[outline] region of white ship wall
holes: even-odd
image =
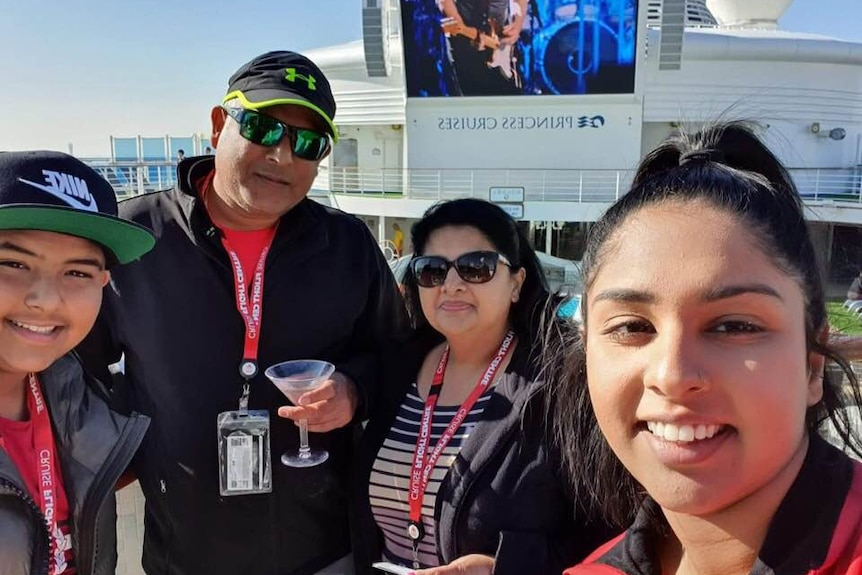
[[[571,170],[630,170],[641,157],[684,122],[734,117],[759,122],[761,136],[788,167],[805,169],[802,177],[817,190],[822,177],[826,186],[848,186],[848,174],[862,164],[862,45],[813,35],[776,30],[687,28],[684,35],[680,70],[658,70],[659,30],[650,29],[645,32],[647,57],[639,53],[637,89],[633,96],[546,96],[482,98],[406,99],[399,35],[390,35],[390,76],[368,78],[361,41],[310,54],[331,77],[338,104],[337,121],[345,138],[355,140],[355,165],[344,170],[332,164],[324,167],[318,182],[319,188],[371,194],[333,194],[331,203],[356,214],[416,217],[438,198],[465,194],[463,186],[475,183],[474,194],[487,193],[488,186],[525,185],[529,196],[536,183],[556,179],[558,169],[571,171],[561,179],[583,179]],[[605,114],[612,120],[605,128],[581,132],[566,130],[441,130],[439,126],[453,118],[494,118],[499,126],[501,118],[548,115],[591,116]],[[557,201],[551,195],[533,193],[524,203],[525,218],[535,220],[591,221],[601,214],[608,203]],[[812,219],[862,224],[862,205],[855,207],[808,200]],[[438,195],[420,190],[410,199],[379,198],[379,191],[398,191],[407,180],[428,182],[427,188],[440,190]],[[842,140],[825,137],[836,127],[843,132]],[[606,176],[584,173],[584,180],[595,177],[607,185]],[[820,169],[841,169],[839,175],[816,172]],[[451,173],[456,173],[458,185],[450,188]],[[528,168],[540,168],[525,175],[517,171]]]
[[[722,116],[755,120],[765,127],[761,134],[774,152],[791,168],[845,168],[862,163],[859,140],[862,135],[862,45],[832,40],[799,37],[779,33],[739,36],[724,30],[686,31],[683,65],[680,71],[658,71],[656,61],[647,61],[645,72],[646,83],[643,116],[646,123],[642,151],[647,151],[662,138],[661,124],[670,127],[671,122],[713,119]],[[811,133],[811,124],[820,123],[822,133],[837,127],[844,128],[846,134],[843,140],[837,141]]]

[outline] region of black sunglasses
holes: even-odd
[[[498,262],[512,268],[511,263],[504,255],[490,251],[476,251],[462,254],[452,262],[440,256],[419,256],[410,261],[410,268],[419,286],[427,288],[439,286],[444,284],[450,268],[454,267],[460,278],[466,282],[476,284],[486,283],[494,277]]]
[[[242,137],[255,144],[270,147],[276,145],[287,135],[291,144],[292,153],[297,157],[305,160],[318,161],[325,157],[331,146],[329,135],[313,130],[287,125],[272,117],[257,111],[241,108],[228,107],[224,108],[227,114],[239,124],[239,132]]]

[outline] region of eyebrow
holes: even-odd
[[[3,241],[5,242],[0,242],[0,250],[6,250],[33,257],[39,257],[37,254],[18,245],[7,241]]]
[[[657,299],[653,294],[639,290],[631,289],[610,289],[598,293],[593,300],[594,304],[601,301],[611,301],[633,303],[655,303]]]
[[[65,262],[66,264],[79,265],[92,266],[96,268],[101,271],[105,269],[105,264],[101,261],[97,259],[93,258],[81,258],[79,259],[72,259]]]
[[[0,250],[5,250],[14,252],[23,255],[40,259],[45,259],[37,254],[19,245],[8,241],[0,242]],[[101,271],[105,269],[105,263],[96,258],[75,258],[66,261],[65,264],[92,266]]]
[[[722,287],[711,290],[705,295],[704,300],[709,302],[736,297],[741,295],[752,294],[763,295],[775,298],[783,302],[783,299],[777,291],[771,287],[765,284],[750,284],[734,285]]]
[[[755,283],[719,287],[706,292],[702,300],[706,302],[713,302],[748,294],[764,295],[783,301],[783,299],[777,291],[768,285]],[[656,303],[658,298],[652,293],[640,290],[623,288],[606,290],[597,294],[593,300],[594,304],[601,301],[611,301],[627,303],[640,303],[651,304]]]

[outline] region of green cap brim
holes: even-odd
[[[90,240],[103,246],[112,252],[120,264],[124,264],[136,260],[153,248],[155,244],[155,238],[151,232],[144,227],[129,221],[99,213],[89,213],[75,209],[56,206],[17,204],[0,206],[0,230],[40,230],[67,234]]]
[[[333,144],[338,143],[338,131],[332,118],[319,107],[304,99],[297,96],[291,97],[282,97],[267,99],[256,102],[250,101],[242,91],[237,90],[227,94],[222,101],[222,105],[233,99],[239,100],[243,108],[256,111],[273,106],[280,105],[295,105],[304,107],[313,111],[325,121],[333,140]],[[279,92],[285,94],[288,92]]]

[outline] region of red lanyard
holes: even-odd
[[[424,535],[421,517],[422,504],[431,473],[446,446],[451,440],[475,403],[493,381],[498,368],[507,356],[515,337],[514,332],[509,331],[502,342],[497,353],[470,394],[462,404],[443,433],[432,451],[428,455],[433,415],[442,387],[449,354],[448,345],[443,352],[433,378],[421,419],[409,480],[409,512],[408,535],[413,542],[414,563],[417,562],[418,543]]]
[[[52,573],[62,573],[67,567],[64,550],[58,548],[58,539],[63,537],[57,525],[56,516],[58,479],[55,444],[49,415],[41,391],[38,380],[32,372],[28,377],[29,383],[28,407],[33,426],[33,439],[36,458],[37,484],[37,493],[31,494],[43,513],[50,536]]]
[[[226,238],[222,238],[222,242],[231,260],[233,270],[236,296],[237,308],[245,323],[245,332],[243,358],[239,370],[245,381],[240,402],[240,410],[247,410],[249,391],[249,380],[257,374],[258,369],[257,362],[259,343],[259,336],[262,322],[263,288],[266,258],[271,244],[264,246],[255,269],[250,292],[250,297],[246,288],[245,275],[241,260]]]

